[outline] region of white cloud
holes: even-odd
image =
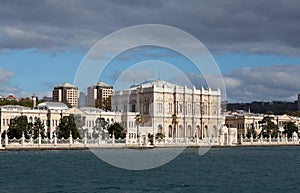
[[[141,70],[132,69],[125,71],[125,73],[120,75],[118,79],[118,81],[133,82],[141,82],[147,80],[148,80],[154,77],[154,73],[148,70]]]
[[[227,89],[234,89],[238,88],[241,84],[241,81],[231,77],[223,77],[224,79],[225,84]]]
[[[279,65],[275,66],[267,66],[261,67],[245,68],[234,71],[229,74],[224,76],[227,91],[227,95],[229,99],[237,101],[241,101],[264,100],[268,101],[271,100],[282,100],[293,101],[297,99],[296,94],[300,92],[300,83],[299,79],[300,75],[300,65]]]
[[[228,74],[223,74],[223,79],[225,84],[226,92],[226,96],[227,100],[236,102],[240,102],[261,101],[259,100],[268,101],[282,101],[293,101],[297,100],[297,93],[300,93],[300,65],[279,65],[275,66],[253,67],[244,68],[236,70]],[[206,84],[204,77],[200,74],[197,74],[192,72],[187,74],[187,76],[194,85],[199,88],[202,84],[205,88]],[[208,78],[213,81],[213,76]],[[214,84],[213,90],[217,88]],[[217,83],[222,81],[218,80]]]
[[[0,67],[0,93],[2,94],[6,94],[18,92],[20,89],[16,86],[12,86],[11,84],[11,80],[15,77],[15,73],[8,71]]]

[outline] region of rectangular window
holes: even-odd
[[[183,108],[182,104],[179,104],[179,113],[182,113],[183,112]]]
[[[172,112],[172,103],[169,103],[168,106],[168,112]]]
[[[158,112],[161,113],[162,113],[162,103],[158,103]]]
[[[189,104],[187,104],[187,114],[190,114],[191,112],[191,105]]]
[[[131,109],[132,107],[131,112],[136,112],[136,105],[134,104],[132,104]]]
[[[143,106],[143,113],[148,114],[149,114],[149,103],[145,103]]]

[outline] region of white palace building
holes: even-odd
[[[185,86],[180,86],[160,80],[146,82],[138,86],[134,86],[128,90],[115,91],[112,95],[112,109],[114,112],[133,113],[139,113],[141,118],[139,132],[143,135],[146,133],[163,133],[168,138],[187,138],[196,137],[200,138],[207,137],[217,137],[221,127],[225,122],[224,118],[221,114],[221,94],[220,90],[214,91],[210,89],[206,90],[203,87],[199,90],[194,87],[189,89]],[[131,130],[132,127],[129,127],[129,132],[136,132],[136,130]],[[176,119],[174,122],[174,115]]]
[[[79,115],[83,119],[82,129],[91,133],[95,130],[96,124],[98,118],[104,118],[108,123],[118,122],[124,127],[128,134],[129,138],[135,138],[137,133],[140,136],[145,136],[150,133],[152,134],[161,133],[165,135],[165,138],[195,138],[199,139],[208,138],[219,138],[223,133],[225,121],[224,117],[221,113],[221,92],[219,90],[188,88],[185,86],[180,86],[160,80],[148,82],[132,87],[127,90],[113,91],[111,98],[111,103],[112,111],[108,112],[97,108],[88,107],[76,108],[78,107],[69,108],[62,103],[56,102],[46,102],[35,106],[35,100],[33,108],[10,105],[0,107],[0,128],[1,134],[9,128],[10,120],[17,116],[26,115],[29,122],[33,122],[35,118],[39,117],[45,125],[45,130],[51,139],[54,133],[57,129],[62,117],[72,114]],[[137,122],[137,116],[141,118]]]

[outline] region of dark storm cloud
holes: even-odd
[[[272,101],[281,100],[292,101],[297,100],[296,94],[300,87],[300,83],[299,79],[300,75],[300,65],[278,65],[276,66],[269,66],[261,67],[245,68],[234,71],[227,75],[224,75],[224,79],[228,96],[229,99],[233,99],[236,101],[240,101],[244,102],[254,100],[263,100]]]
[[[239,102],[247,102],[255,100],[260,101],[293,101],[297,100],[297,93],[300,89],[300,83],[299,79],[300,75],[300,65],[271,65],[273,66],[250,67],[239,69],[233,71],[228,74],[224,74],[222,78],[225,84],[226,92],[226,100],[230,101]],[[187,75],[192,83],[198,88],[202,86],[207,87],[205,79],[201,74],[191,72],[187,74]],[[218,87],[210,87],[214,90]]]
[[[223,1],[219,0],[209,1],[164,1],[159,1],[2,1],[0,9],[0,43],[1,49],[20,49],[27,48],[50,49],[88,48],[106,35],[116,30],[133,25],[149,23],[159,23],[174,26],[189,32],[207,45],[209,49],[215,52],[271,53],[287,55],[299,55],[300,39],[300,1],[281,1],[277,0],[263,1]]]

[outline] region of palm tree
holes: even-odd
[[[139,128],[141,121],[141,115],[139,114],[138,113],[135,117],[135,119],[137,127],[137,133],[136,131],[137,135],[137,139],[139,136]]]
[[[178,124],[178,118],[176,114],[174,113],[172,116],[172,123],[174,126],[174,127],[172,133],[173,137],[172,135],[173,139],[175,137],[175,133],[176,133],[177,136],[177,132],[178,132],[176,128],[176,127]],[[173,132],[174,131],[175,129],[175,132]]]

